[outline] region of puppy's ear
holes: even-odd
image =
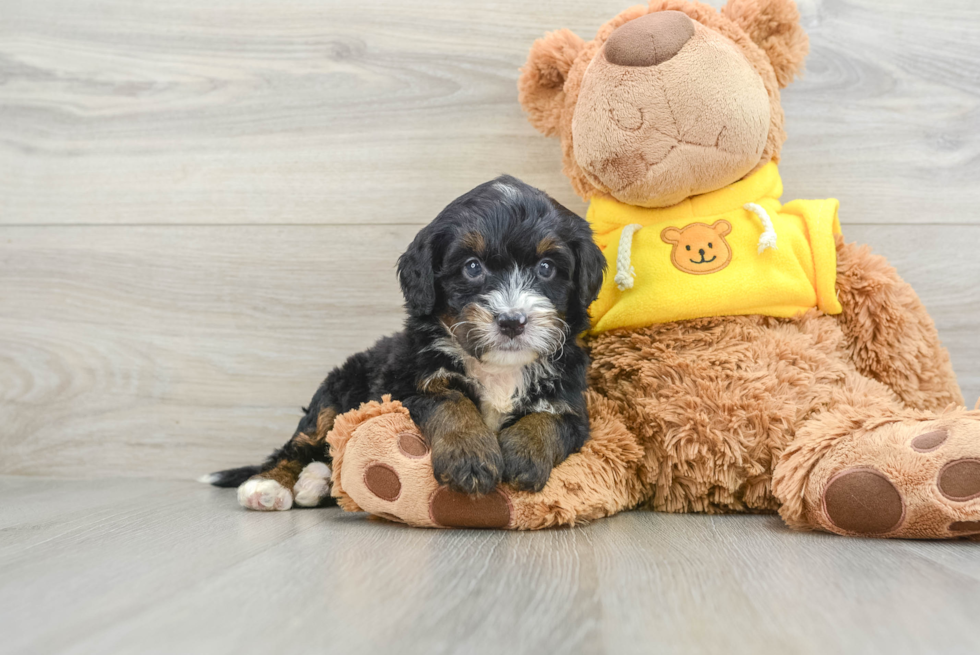
[[[518,83],[520,104],[527,114],[529,122],[539,131],[547,136],[557,136],[565,97],[564,88],[565,81],[576,58],[586,44],[582,39],[567,29],[561,29],[535,41],[530,50],[527,61],[521,71]]]
[[[591,229],[586,224],[581,234],[575,241],[574,246],[576,261],[575,280],[579,295],[584,299],[587,308],[597,298],[601,287],[606,266],[606,261],[604,255],[594,241]]]
[[[748,35],[767,55],[774,70],[780,87],[786,87],[803,70],[803,64],[809,48],[808,38],[800,23],[800,15],[794,0],[730,0],[721,10],[722,15],[739,25]]]
[[[433,231],[428,227],[420,231],[407,249],[398,259],[397,268],[400,286],[406,302],[406,309],[412,317],[421,317],[431,314],[434,309],[436,298],[433,247]]]

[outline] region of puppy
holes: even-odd
[[[597,296],[606,264],[587,222],[540,191],[508,175],[479,186],[452,202],[418,235],[398,261],[398,275],[408,314],[404,330],[353,356],[329,374],[312,399],[292,438],[262,465],[218,472],[203,479],[217,486],[239,486],[239,502],[252,509],[287,509],[294,503],[305,506],[324,504],[329,494],[329,460],[325,438],[338,415],[387,394],[403,402],[431,448],[435,477],[455,490],[475,495],[491,492],[501,480],[523,490],[541,491],[555,466],[581,447],[590,433],[584,396],[588,358],[577,337],[589,327],[588,307]]]

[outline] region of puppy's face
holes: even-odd
[[[567,338],[588,329],[588,308],[600,288],[605,263],[587,223],[538,190],[508,176],[475,188],[451,204],[421,232],[399,262],[399,272],[408,310],[414,317],[437,319],[451,335],[456,345],[469,355],[491,365],[522,365],[558,352]]]

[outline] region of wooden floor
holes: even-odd
[[[500,0],[477,4],[450,0],[0,0],[0,474],[88,477],[120,476],[194,479],[203,472],[263,457],[292,433],[304,405],[329,369],[399,326],[403,314],[393,264],[418,229],[458,194],[504,171],[542,187],[579,212],[585,208],[561,173],[559,144],[534,132],[517,103],[516,78],[534,38],[563,26],[591,39],[601,24],[636,0]],[[800,0],[801,13],[812,44],[806,75],[783,92],[788,136],[781,165],[787,199],[839,197],[845,236],[883,253],[915,287],[934,317],[970,405],[980,396],[980,32],[980,2],[944,0],[941,11],[924,12],[921,0]]]
[[[865,540],[789,532],[776,517],[674,515],[632,512],[576,529],[528,533],[416,530],[330,509],[255,514],[237,507],[233,492],[181,481],[77,481],[0,477],[0,653],[182,653],[245,654],[330,653],[468,654],[681,653],[687,654],[976,653],[980,648],[980,562],[973,544]]]

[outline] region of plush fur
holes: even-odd
[[[355,355],[329,374],[312,399],[292,438],[260,467],[248,467],[215,473],[207,480],[218,486],[236,486],[251,478],[249,489],[259,489],[258,480],[272,480],[286,491],[267,485],[254,493],[242,491],[243,504],[256,509],[288,509],[287,495],[303,476],[316,481],[314,463],[330,464],[325,439],[337,416],[388,394],[403,404],[420,428],[426,448],[431,448],[434,477],[458,492],[487,494],[503,480],[520,489],[541,490],[554,467],[580,448],[590,432],[583,394],[588,358],[576,337],[589,327],[587,309],[598,293],[605,263],[586,222],[541,192],[507,175],[478,187],[452,203],[418,235],[397,263],[408,314],[404,331],[381,340],[370,349]]]
[[[620,201],[647,207],[667,207],[689,196],[723,187],[778,159],[786,135],[779,92],[802,67],[809,43],[798,23],[797,7],[788,0],[734,0],[720,13],[707,5],[686,0],[654,0],[647,6],[630,7],[601,27],[592,41],[586,42],[565,30],[555,32],[534,43],[519,80],[519,98],[532,124],[544,134],[561,138],[564,171],[578,194],[587,199],[598,193],[608,193]],[[619,67],[607,66],[601,49],[615,29],[634,19],[661,11],[682,11],[696,23],[696,36],[674,59],[652,71],[617,71]],[[578,100],[585,89],[594,113],[603,113],[607,120],[577,134],[573,126],[585,110]],[[755,121],[765,118],[762,127],[735,126],[719,141],[718,136],[726,121],[745,122],[741,107],[751,106]],[[616,126],[613,116],[643,114],[645,127],[639,140],[634,137],[635,128]],[[611,134],[623,140],[619,147],[609,147],[616,156],[603,168],[604,159],[593,154]],[[658,134],[659,126],[675,124],[678,119],[691,121],[666,135]],[[596,146],[582,150],[575,141],[584,137]],[[668,158],[658,160],[670,145],[680,146]],[[727,58],[717,58],[719,48],[733,49]],[[768,22],[756,28],[748,22],[755,17]],[[762,148],[748,162],[745,157],[760,143]],[[742,73],[746,67],[756,74],[753,82]],[[716,108],[711,113],[700,114],[700,107]],[[659,97],[669,99],[651,105],[649,99]],[[705,162],[705,156],[715,156],[721,161]],[[641,160],[654,166],[635,168]],[[775,63],[768,56],[769,51],[777,55]],[[651,151],[650,146],[659,140],[660,146]],[[665,186],[659,177],[669,176]],[[602,112],[607,103],[612,111]],[[608,175],[605,168],[619,173]]]
[[[794,318],[723,316],[602,333],[591,339],[588,401],[592,438],[555,470],[541,493],[530,493],[504,487],[475,501],[446,495],[432,478],[427,457],[408,458],[398,448],[393,430],[414,431],[396,403],[373,404],[330,438],[333,451],[346,457],[333,475],[342,504],[419,526],[473,525],[527,529],[577,524],[636,506],[669,512],[779,512],[790,527],[878,537],[951,538],[980,533],[980,412],[967,410],[933,322],[915,293],[887,262],[866,248],[837,239],[837,295],[844,311],[835,317],[813,310]],[[686,0],[655,0],[647,6],[629,8],[602,27],[591,42],[560,29],[534,44],[520,80],[520,99],[534,127],[561,139],[565,171],[582,197],[605,193],[645,206],[662,207],[699,190],[723,188],[777,157],[785,136],[778,92],[801,70],[807,46],[795,5],[789,0],[732,0],[720,11]],[[653,130],[626,139],[605,121],[627,123],[634,108],[656,125],[710,124],[713,117],[696,115],[697,99],[715,93],[731,96],[736,103],[764,93],[769,109],[763,144],[755,162],[697,155],[697,147],[679,148],[680,157],[651,178],[662,162],[646,157],[664,142]],[[617,28],[650,12],[680,11],[698,23],[685,46],[652,56],[663,75],[625,65],[620,51],[609,66],[602,47]],[[384,500],[362,483],[365,465],[380,461],[402,481],[397,501]],[[725,52],[732,71],[754,70],[759,86],[732,88],[711,75],[703,63]],[[618,157],[623,183],[613,189],[598,164]],[[586,116],[604,96],[624,96],[609,112]],[[683,85],[684,68],[710,85],[694,90]],[[639,81],[655,85],[667,102],[637,85]]]

